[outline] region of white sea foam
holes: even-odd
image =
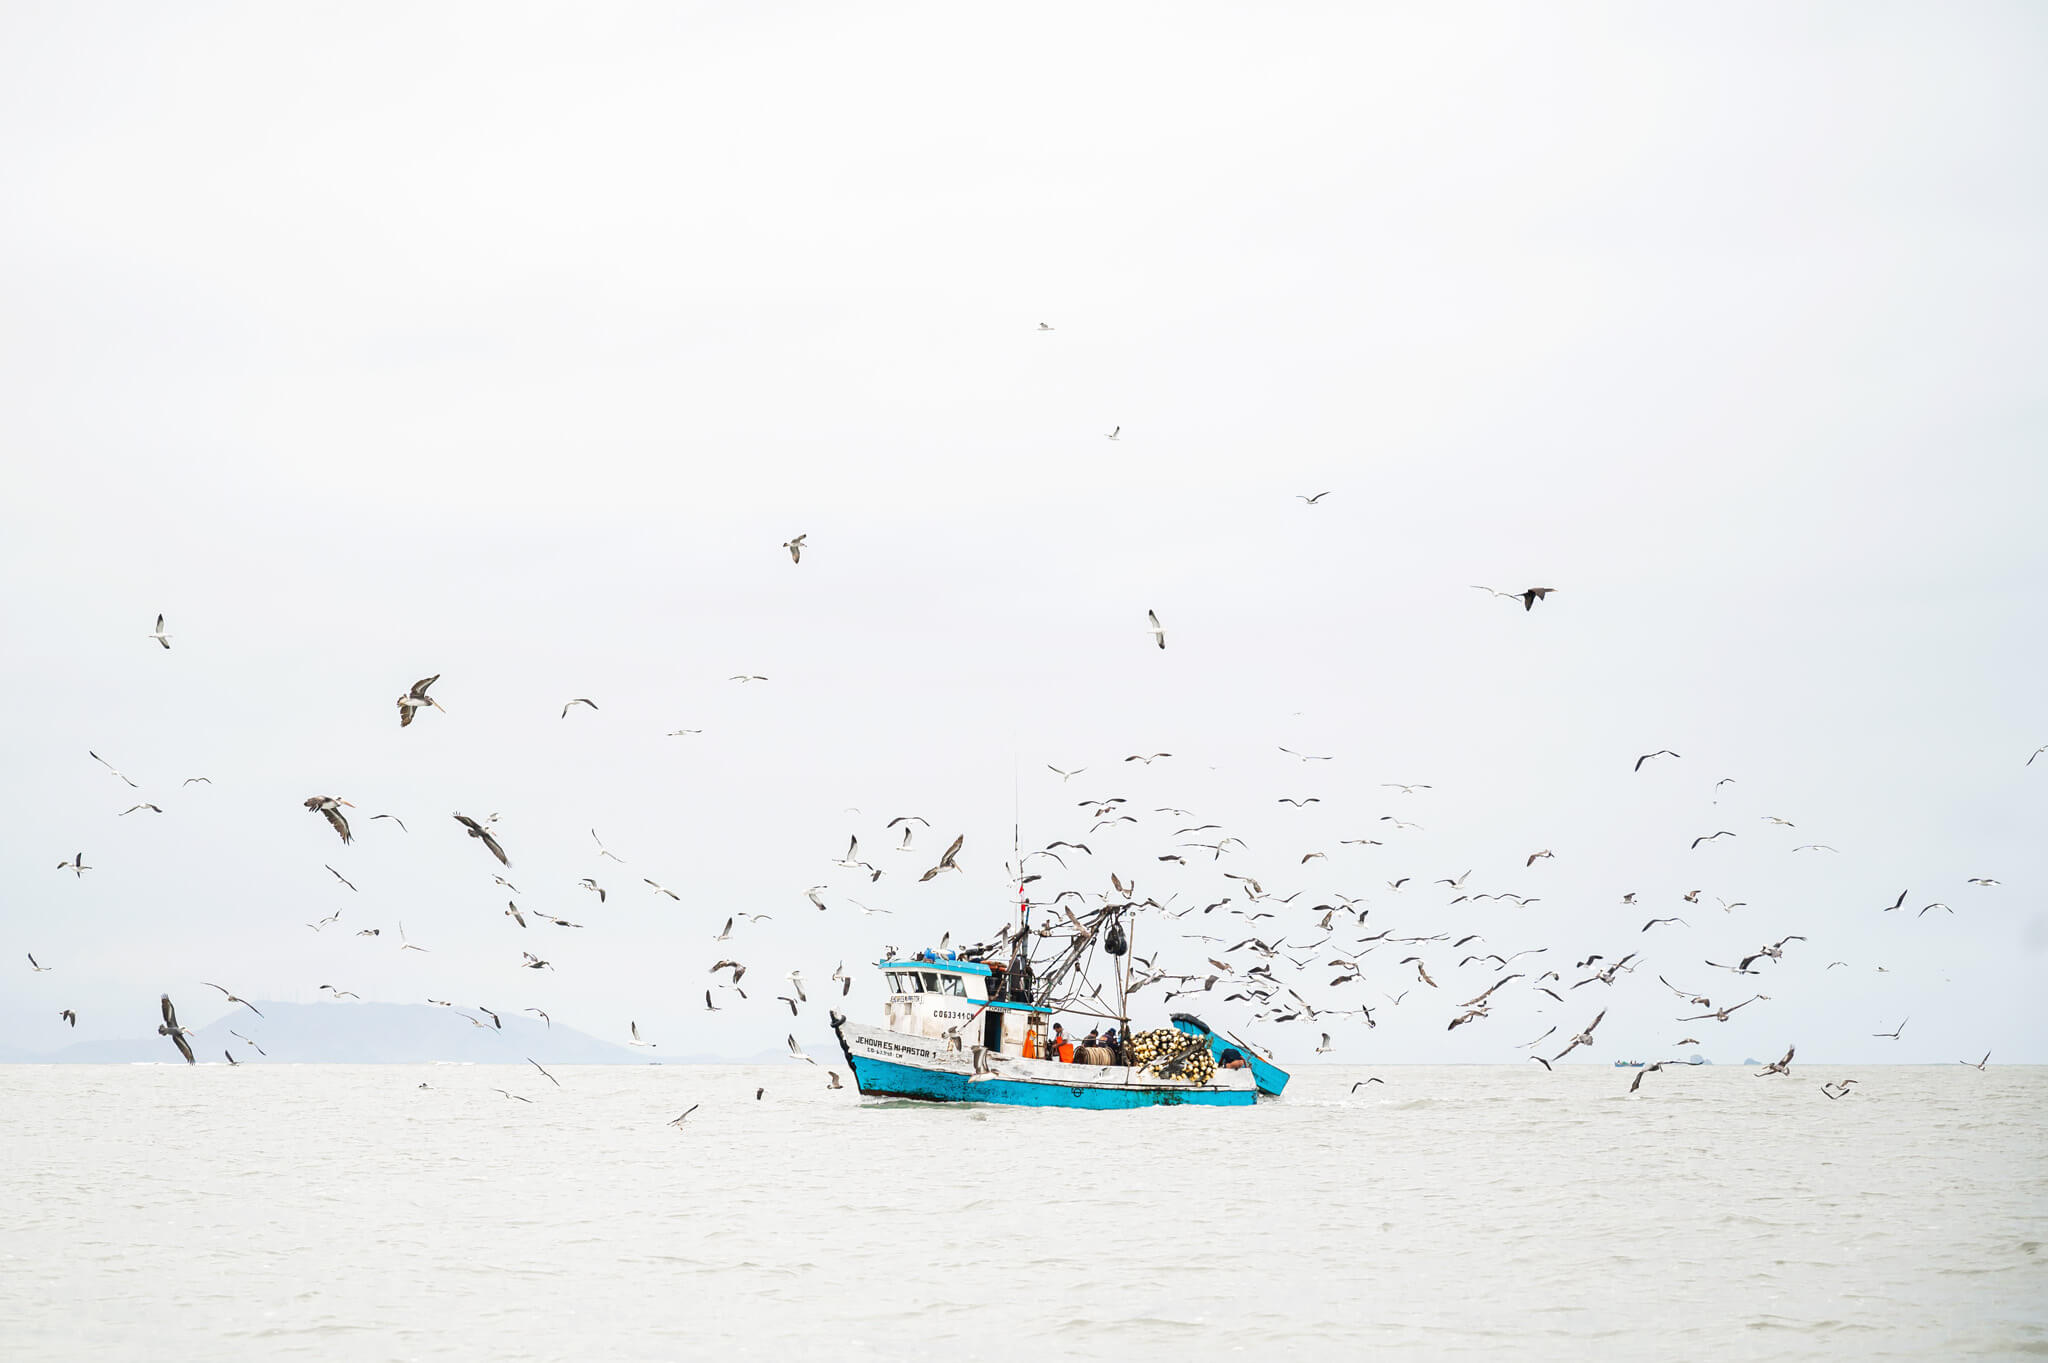
[[[19,1359],[774,1359],[1507,1358],[1938,1359],[2048,1352],[2048,1148],[2041,1125],[2048,1070],[1796,1067],[1791,1081],[1724,1067],[1651,1073],[1631,1100],[1632,1073],[1603,1067],[1304,1069],[1291,1100],[1244,1109],[1077,1112],[881,1103],[827,1090],[817,1068],[561,1068],[559,1090],[528,1066],[0,1067],[0,1354]],[[1821,1079],[1858,1077],[1850,1098],[1828,1101]],[[666,1121],[700,1103],[681,1131]],[[1387,1082],[1348,1093],[1369,1072]]]

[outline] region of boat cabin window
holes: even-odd
[[[940,992],[939,975],[935,972],[922,972],[922,988],[927,992]]]
[[[961,976],[949,973],[939,976],[939,991],[945,994],[955,996],[965,996],[967,992],[964,980]]]
[[[917,988],[915,975],[898,972],[887,972],[887,979],[888,985],[892,994],[901,994],[915,992]]]

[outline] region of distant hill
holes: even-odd
[[[253,1000],[262,1017],[241,1008],[187,1036],[200,1063],[225,1063],[226,1052],[242,1063],[312,1063],[393,1064],[446,1062],[517,1063],[529,1058],[543,1064],[762,1063],[787,1057],[781,1050],[742,1056],[661,1053],[657,1048],[635,1049],[607,1042],[559,1023],[551,1026],[529,1015],[500,1014],[501,1027],[475,1026],[458,1010],[421,1004],[323,1002],[311,1004]],[[35,1053],[0,1047],[0,1063],[122,1063],[179,1061],[178,1051],[168,1037],[153,1035],[131,1039],[82,1041],[53,1052]],[[837,1053],[833,1047],[813,1045],[813,1053],[821,1058]],[[249,1038],[254,1047],[230,1035],[231,1030]],[[464,1010],[488,1024],[490,1019],[475,1010]]]

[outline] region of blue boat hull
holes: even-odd
[[[1207,1036],[1213,1053],[1220,1063],[1224,1050],[1234,1049],[1244,1056],[1259,1093],[1277,1097],[1282,1094],[1291,1076],[1259,1054],[1247,1044],[1234,1041],[1215,1032],[1198,1018],[1187,1014],[1174,1014],[1171,1019],[1175,1028],[1192,1035]]]
[[[969,1102],[1101,1110],[1184,1105],[1250,1105],[1256,1102],[1256,1091],[1057,1084],[1048,1082],[969,1078],[965,1075],[849,1055],[858,1088],[863,1094],[946,1102]]]

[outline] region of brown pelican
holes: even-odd
[[[1769,1065],[1764,1069],[1757,1072],[1757,1078],[1772,1074],[1789,1075],[1789,1067],[1797,1047],[1788,1047],[1787,1051],[1781,1059]]]
[[[190,1045],[185,1038],[189,1031],[178,1024],[174,1006],[168,995],[164,993],[161,997],[160,1005],[163,1021],[157,1029],[159,1034],[170,1037],[188,1064],[197,1064]]]
[[[407,726],[413,721],[415,710],[429,706],[446,711],[439,703],[428,695],[428,690],[439,678],[440,673],[415,682],[409,690],[395,701],[399,712],[401,728]]]
[[[1551,1059],[1559,1060],[1579,1046],[1591,1046],[1594,1031],[1604,1017],[1604,1008],[1581,1032],[1574,1036],[1566,1049]]]
[[[509,868],[509,860],[502,848],[495,839],[485,828],[469,817],[459,812],[454,812],[453,817],[464,826],[470,837],[480,839],[494,857]]]
[[[936,865],[925,872],[920,878],[920,882],[928,881],[945,870],[960,871],[955,859],[964,844],[964,834],[957,836]]]
[[[340,813],[340,806],[354,807],[351,802],[324,795],[316,795],[305,799],[303,803],[306,808],[322,814],[334,828],[344,844],[352,843],[352,834],[345,816]]]
[[[1679,1021],[1710,1020],[1725,1022],[1729,1020],[1732,1013],[1759,1000],[1764,996],[1755,996],[1741,1003],[1721,1007],[1711,1012],[1691,1017],[1680,1018]],[[1694,1000],[1701,1006],[1710,1006],[1703,1001]]]

